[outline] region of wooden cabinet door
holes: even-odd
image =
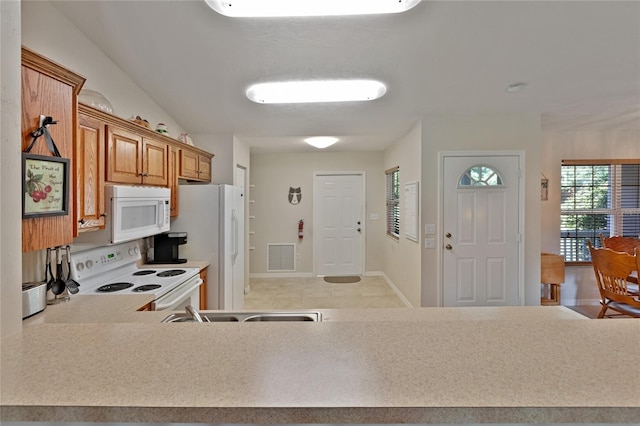
[[[170,217],[178,217],[178,195],[179,187],[178,183],[179,169],[179,153],[180,149],[176,147],[172,146],[169,149],[169,182],[168,186],[171,190],[170,207]]]
[[[105,163],[105,135],[106,125],[99,120],[79,115],[79,125],[75,151],[76,171],[76,216],[77,232],[105,227],[105,175],[104,171]]]
[[[194,152],[185,149],[181,149],[180,156],[180,177],[186,179],[198,179],[198,154]]]
[[[211,159],[200,155],[198,155],[198,168],[199,176],[198,174],[199,179],[210,182],[212,177],[211,172]]]
[[[22,112],[21,127],[22,141],[10,140],[2,142],[14,145],[23,152],[32,141],[30,133],[39,127],[41,115],[51,116],[58,123],[48,128],[62,157],[70,159],[69,166],[69,179],[67,183],[67,190],[69,214],[53,216],[26,218],[22,219],[22,251],[25,252],[72,243],[75,230],[74,216],[71,212],[75,203],[72,189],[75,182],[72,171],[74,167],[74,140],[77,135],[77,95],[84,82],[84,78],[24,47],[22,51],[21,82],[21,108]],[[52,155],[42,137],[32,149],[30,153],[48,156]],[[29,195],[23,192],[20,200],[3,199],[3,207],[22,209],[22,200]]]
[[[142,182],[142,167],[143,141],[141,136],[126,131],[114,126],[107,126],[107,181],[121,183],[138,184]]]
[[[211,182],[211,158],[199,154],[186,148],[180,149],[180,168],[179,177],[185,179],[207,182]]]
[[[168,186],[168,144],[147,138],[143,138],[143,152],[142,157],[143,161],[142,174],[142,183],[148,185]]]

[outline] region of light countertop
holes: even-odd
[[[62,305],[49,306],[43,313],[25,321],[23,332],[2,340],[0,412],[3,421],[61,421],[221,423],[435,423],[492,422],[496,423],[561,422],[586,423],[636,422],[640,415],[640,381],[631,376],[626,380],[605,380],[612,373],[605,365],[640,366],[640,321],[631,319],[590,320],[564,307],[374,309],[358,310],[323,310],[324,323],[159,323],[168,312],[135,312],[134,308],[147,304],[142,295],[135,298],[123,305],[111,296],[84,296]]]

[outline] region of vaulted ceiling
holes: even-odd
[[[273,150],[301,150],[300,137],[322,135],[340,136],[344,140],[329,150],[380,150],[406,133],[417,120],[428,115],[542,113],[546,127],[564,129],[640,126],[640,1],[425,1],[406,13],[383,16],[254,19],[234,19],[217,14],[202,1],[56,1],[52,3],[165,110],[191,133],[232,133],[247,141],[257,153]],[[251,102],[243,95],[249,84],[274,80],[348,78],[378,78],[389,87],[384,98],[364,103],[261,105]],[[505,93],[505,87],[514,82],[527,82],[526,89],[515,93]]]

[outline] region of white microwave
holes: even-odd
[[[102,230],[80,233],[73,243],[114,244],[144,238],[170,230],[170,189],[163,187],[112,185],[105,185],[106,217],[105,228]]]

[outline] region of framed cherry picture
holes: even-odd
[[[22,219],[51,216],[60,216],[69,214],[69,159],[60,157],[36,155],[28,153],[22,153]]]

